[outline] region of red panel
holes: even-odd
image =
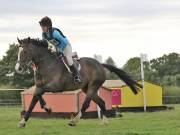
[[[119,89],[113,89],[112,92],[112,104],[115,105],[121,105],[121,90]]]
[[[82,107],[83,102],[84,104],[85,96],[86,96],[84,92],[80,92],[79,97],[79,104],[80,110]],[[97,111],[97,106],[92,100],[89,107],[86,111],[86,112],[93,111]]]
[[[106,107],[106,109],[112,109],[111,93],[110,91],[103,89],[105,88],[100,88],[99,93],[100,91],[100,97],[104,100]],[[97,104],[93,101],[91,101],[90,105],[86,112],[91,111],[97,111]],[[81,108],[84,101],[86,95],[82,92],[81,92],[79,96],[79,104],[80,108]]]
[[[105,90],[104,88],[100,88],[100,97],[104,100],[106,107],[106,109],[112,109],[112,104],[111,95],[111,91]]]
[[[52,108],[53,112],[76,112],[78,111],[77,100],[77,95],[75,94],[48,94],[50,95],[46,94],[43,96],[48,106],[50,106]],[[32,95],[24,95],[24,102],[25,110],[27,111],[32,99]],[[44,112],[43,108],[42,110],[41,108],[39,102],[38,102],[33,110],[33,112]]]
[[[48,93],[44,95],[43,96],[48,106],[52,108],[53,112],[78,112],[79,109],[81,109],[83,103],[86,95],[82,92],[77,93],[79,94],[74,93],[60,94],[62,93],[52,94]],[[102,88],[100,88],[100,96],[105,102],[107,110],[112,108],[111,93],[111,92]],[[24,94],[24,107],[25,111],[27,111],[31,102],[32,98],[32,94]],[[92,101],[91,100],[90,107],[86,110],[89,111],[97,111],[97,104]],[[44,112],[43,108],[42,110],[39,103],[40,102],[38,102],[33,110],[33,112]]]

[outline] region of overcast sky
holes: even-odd
[[[105,60],[109,55],[113,58],[118,66],[123,66],[128,59],[132,57],[139,56],[141,52],[147,53],[149,59],[156,58],[163,55],[172,52],[180,53],[180,0],[31,0],[27,1],[23,0],[0,0],[1,4],[0,5],[0,57],[4,55],[8,48],[10,43],[17,43],[16,37],[25,38],[29,36],[35,38],[41,38],[41,30],[38,23],[41,18],[48,15],[53,21],[53,26],[60,28],[70,41],[73,47],[73,50],[78,52],[81,57],[85,56],[91,57],[95,54],[102,55]]]

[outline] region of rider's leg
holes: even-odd
[[[68,44],[63,52],[64,56],[66,56],[67,61],[70,67],[71,66],[73,65],[72,52],[72,48],[70,43],[68,43]]]
[[[75,65],[74,65],[72,57],[72,48],[70,43],[69,42],[64,51],[64,56],[65,54],[68,63],[70,67],[70,69],[73,74],[74,81],[78,83],[82,83],[81,77],[79,72]]]

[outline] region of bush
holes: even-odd
[[[176,86],[180,87],[180,74],[177,74],[176,77]]]
[[[176,104],[180,103],[180,87],[171,86],[167,86],[163,88],[163,104]]]
[[[170,86],[167,86],[163,87],[163,96],[180,96],[180,87]]]

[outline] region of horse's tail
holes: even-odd
[[[142,87],[142,85],[138,83],[134,80],[124,71],[111,65],[106,64],[102,64],[102,66],[109,70],[110,72],[114,72],[120,79],[124,81],[127,85],[128,86],[130,87],[134,94],[137,94],[140,87],[141,89]]]

